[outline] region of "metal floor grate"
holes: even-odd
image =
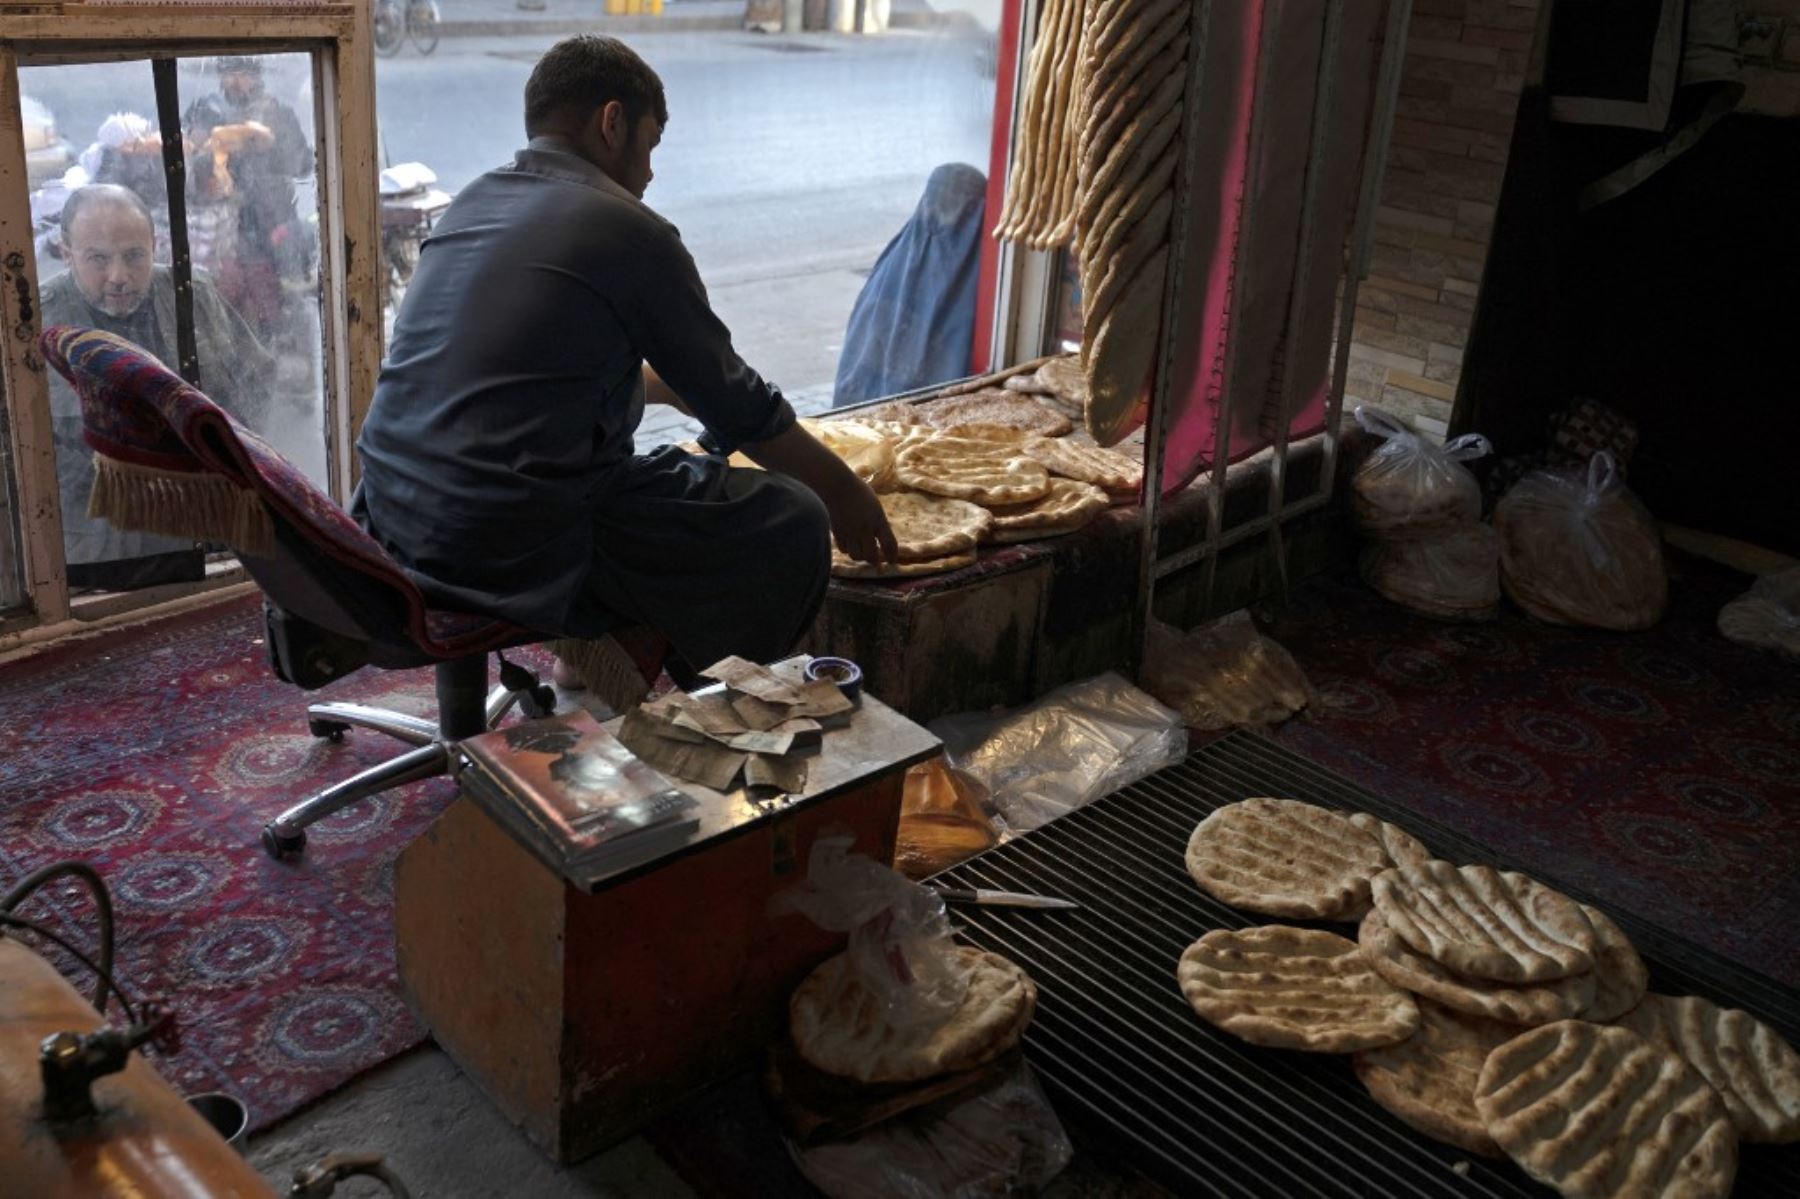
[[[1405,827],[1450,861],[1508,866],[1473,841],[1419,818],[1258,735],[1237,732],[1193,752],[1186,761],[940,875],[938,881],[1046,894],[1079,901],[1079,912],[1046,912],[960,907],[953,912],[968,943],[1004,954],[1026,968],[1039,985],[1039,1011],[1025,1038],[1028,1057],[1064,1118],[1113,1140],[1141,1170],[1181,1194],[1280,1196],[1537,1196],[1551,1194],[1510,1164],[1475,1158],[1412,1131],[1369,1099],[1343,1057],[1263,1049],[1216,1030],[1195,1016],[1175,982],[1176,963],[1187,946],[1209,929],[1281,922],[1231,908],[1202,892],[1185,873],[1184,848],[1195,825],[1216,807],[1253,795],[1274,795],[1366,811]],[[1612,910],[1650,965],[1653,989],[1743,1006],[1800,1045],[1800,999],[1793,991]],[[1800,1147],[1744,1146],[1737,1195],[1800,1195]]]

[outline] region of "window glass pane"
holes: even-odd
[[[934,26],[868,33],[711,31],[632,33],[626,40],[662,77],[670,115],[643,201],[678,227],[739,353],[804,412],[828,408],[840,377],[851,402],[968,374],[978,259],[987,224],[983,209],[995,85],[994,52],[1000,0],[935,5]],[[524,142],[522,94],[529,71],[555,36],[445,40],[429,58],[409,46],[377,63],[380,131],[390,162],[423,161],[450,193],[511,158]],[[637,435],[639,451],[698,431],[669,409],[650,408]],[[841,9],[846,29],[855,1],[788,6],[822,22]],[[865,0],[875,26],[886,19],[888,4]],[[760,4],[769,14],[778,27],[783,5]],[[662,13],[677,18],[684,5],[668,0]],[[933,204],[921,204],[936,170]]]
[[[326,477],[318,287],[310,58],[304,53],[250,58],[180,60],[178,70],[187,176],[187,230],[193,281],[191,312],[200,389],[320,482]],[[152,73],[147,61],[28,67],[21,71],[22,88],[52,115],[67,152],[62,170],[45,169],[32,195],[43,323],[103,328],[135,343],[178,372],[180,308],[174,287],[169,199]],[[71,388],[51,372],[51,406],[71,591],[122,590],[204,577],[206,548],[173,537],[123,531],[85,514],[95,466],[81,435],[82,415]]]

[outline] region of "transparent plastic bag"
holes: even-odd
[[[1153,696],[1176,710],[1187,727],[1208,731],[1234,727],[1253,727],[1277,724],[1308,704],[1312,690],[1304,673],[1285,647],[1258,632],[1247,611],[1241,610],[1183,634],[1165,624],[1153,623],[1140,682]]]
[[[1466,434],[1439,447],[1384,411],[1360,405],[1355,410],[1355,420],[1363,430],[1383,440],[1351,478],[1352,512],[1358,529],[1367,535],[1391,539],[1429,534],[1453,523],[1478,521],[1481,515],[1481,493],[1476,479],[1461,463],[1490,454],[1492,445],[1480,434]]]
[[[1585,473],[1547,470],[1529,475],[1512,488],[1496,508],[1494,524],[1501,541],[1501,578],[1506,594],[1529,614],[1552,623],[1624,630],[1648,628],[1661,618],[1667,599],[1667,578],[1658,527],[1650,514],[1618,478],[1610,452],[1595,453]]]
[[[846,955],[850,968],[841,976],[845,986],[858,985],[880,1002],[887,1023],[898,1030],[940,1025],[960,1007],[969,982],[957,950],[941,896],[864,855],[851,852],[854,841],[848,833],[821,834],[811,848],[805,882],[774,895],[768,908],[773,916],[797,911],[824,929],[849,933]]]
[[[1500,600],[1499,537],[1488,525],[1461,521],[1433,535],[1409,540],[1369,542],[1360,556],[1360,573],[1369,586],[1387,599],[1423,616],[1452,621],[1485,621],[1494,617]]]
[[[802,1173],[825,1194],[840,1199],[985,1199],[1036,1193],[1064,1169],[1074,1154],[1070,1140],[1028,1066],[1021,1062],[1011,1073],[989,1087],[947,1104],[916,1110],[845,1140],[802,1149],[789,1142],[789,1150]]]
[[[1759,577],[1748,591],[1722,608],[1717,621],[1720,632],[1729,639],[1754,648],[1774,651],[1800,660],[1800,565],[1787,567]]]
[[[1181,717],[1116,673],[1064,686],[1011,714],[970,713],[942,718],[928,726],[944,743],[952,764],[988,788],[993,806],[1010,831],[1029,831],[1183,758],[1188,742]]]

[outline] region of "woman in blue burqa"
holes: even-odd
[[[839,364],[832,407],[836,408],[964,377],[970,373],[986,188],[984,173],[966,164],[946,164],[933,170],[915,213],[880,255],[853,308]]]

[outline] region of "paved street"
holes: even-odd
[[[646,201],[679,227],[740,350],[756,368],[802,399],[829,388],[850,306],[875,255],[913,211],[928,173],[942,162],[965,161],[985,168],[993,83],[977,70],[978,37],[906,32],[874,38],[722,32],[644,35],[633,43],[665,80],[671,115]],[[518,98],[531,67],[551,38],[447,40],[431,58],[403,57],[378,62],[379,112],[388,154],[397,161],[415,157],[430,164],[452,190],[510,155],[523,136]],[[653,412],[640,441],[650,444],[661,430]]]
[[[671,115],[646,201],[680,228],[746,360],[811,408],[827,402],[846,319],[869,265],[914,209],[928,173],[941,162],[960,161],[986,167],[993,84],[979,69],[980,33],[906,31],[865,38],[827,34],[763,35],[733,31],[643,34],[630,39],[665,80]],[[447,38],[429,58],[407,53],[377,62],[379,123],[389,161],[425,161],[450,191],[510,157],[523,140],[521,91],[530,69],[554,36]],[[119,109],[155,112],[147,64],[35,68],[25,75],[25,90],[51,106],[63,137],[81,150],[106,115]],[[271,60],[270,89],[293,101],[310,127],[310,73],[303,55]],[[212,75],[198,64],[181,72],[184,105],[213,86]],[[670,414],[652,414],[639,441],[651,445],[675,428]]]

